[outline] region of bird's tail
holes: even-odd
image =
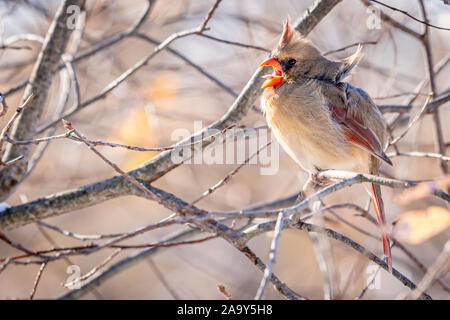
[[[392,259],[391,254],[390,241],[386,234],[385,225],[384,206],[383,201],[381,195],[381,189],[379,185],[373,183],[371,184],[372,190],[372,197],[377,217],[378,223],[380,227],[382,234],[382,238],[384,254],[388,268],[389,272],[392,273]]]

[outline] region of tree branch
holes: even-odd
[[[38,122],[44,108],[50,86],[58,68],[59,62],[68,42],[73,29],[67,27],[68,19],[72,16],[66,11],[69,6],[74,5],[83,8],[85,0],[66,0],[61,3],[47,34],[42,48],[29,80],[22,99],[24,103],[32,93],[36,97],[30,102],[26,111],[20,115],[12,130],[12,138],[16,140],[21,140],[32,139],[35,135]],[[3,158],[5,162],[23,155],[23,160],[3,170],[0,179],[0,199],[3,200],[7,198],[14,189],[22,180],[26,173],[29,157],[31,150],[31,146],[8,145],[5,151]]]

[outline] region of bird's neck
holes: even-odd
[[[342,69],[342,66],[340,62],[331,61],[322,56],[320,56],[314,59],[303,62],[303,69],[298,76],[305,79],[311,79],[329,82],[335,83],[339,82],[340,76],[339,76]]]

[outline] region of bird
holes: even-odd
[[[316,184],[324,183],[317,178],[320,171],[329,169],[342,170],[378,175],[381,162],[394,165],[384,151],[387,141],[387,126],[378,107],[363,89],[344,81],[362,58],[362,47],[359,46],[354,54],[340,61],[332,61],[323,56],[310,40],[291,27],[287,19],[283,26],[283,32],[277,45],[268,58],[258,67],[271,66],[274,73],[264,76],[265,80],[262,86],[261,106],[268,124],[277,140],[289,156],[302,168],[309,173],[309,181]],[[392,263],[390,241],[386,231],[385,211],[379,184],[371,183],[370,187],[365,186],[372,198],[381,234],[385,259],[389,270],[392,274]]]

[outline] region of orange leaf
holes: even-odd
[[[145,108],[139,108],[132,111],[130,115],[122,123],[118,131],[118,139],[124,144],[142,147],[158,147],[159,142],[158,137],[158,131],[149,124],[149,117],[154,116],[146,112]],[[125,170],[130,170],[154,157],[154,156],[160,152],[152,151],[145,152],[137,151],[123,150],[126,152],[127,156],[125,160],[122,164]]]
[[[447,229],[450,225],[450,211],[444,208],[435,206],[431,206],[425,210],[418,210],[405,212],[399,217],[392,231],[392,236],[401,241],[411,244],[419,244]]]
[[[424,182],[419,184],[413,188],[404,190],[398,197],[397,195],[397,201],[401,204],[408,204],[414,201],[419,200],[430,195],[437,189],[444,189],[444,190],[450,186],[450,174],[442,179],[434,181]]]

